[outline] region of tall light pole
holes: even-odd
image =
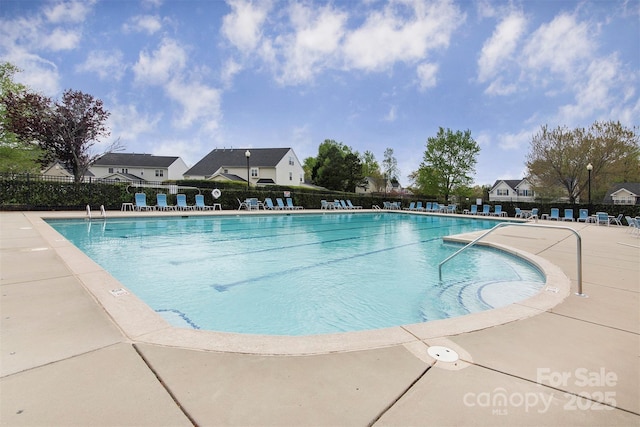
[[[590,207],[591,205],[591,174],[593,167],[593,166],[590,162],[586,167],[588,171],[588,203]]]
[[[247,161],[247,190],[249,190],[250,178],[250,169],[249,162],[250,156],[251,154],[249,150],[246,150],[245,154]]]

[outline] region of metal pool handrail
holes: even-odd
[[[474,245],[480,240],[494,231],[499,228],[507,226],[522,226],[531,227],[548,228],[563,229],[571,231],[577,237],[577,272],[578,292],[575,294],[582,297],[587,297],[587,295],[582,292],[582,252],[581,237],[577,231],[569,227],[563,226],[557,226],[538,224],[506,223],[500,223],[495,226],[457,251],[439,263],[439,280],[442,281],[442,266],[463,251]]]

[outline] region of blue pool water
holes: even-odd
[[[544,277],[538,269],[523,260],[494,249],[474,248],[463,253],[444,266],[442,283],[438,276],[438,263],[460,247],[442,242],[443,236],[491,228],[496,221],[477,219],[385,213],[376,214],[364,213],[244,216],[151,217],[87,222],[83,220],[49,220],[49,224],[175,326],[231,332],[279,335],[305,335],[374,329],[452,317],[506,305],[537,293],[544,283]]]

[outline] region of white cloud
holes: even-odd
[[[140,113],[135,105],[130,104],[128,105],[115,105],[110,108],[111,115],[108,120],[108,126],[112,131],[111,136],[115,139],[120,138],[122,143],[126,146],[126,142],[130,141],[134,143],[138,141],[140,136],[154,131],[157,127],[161,119],[159,114],[152,116]]]
[[[243,66],[233,59],[228,59],[224,64],[221,71],[221,79],[225,86],[230,86],[233,79],[236,74],[243,70]]]
[[[92,1],[82,1],[60,2],[52,5],[44,9],[44,14],[49,22],[56,23],[66,22],[77,23],[83,22],[95,1],[91,0]]]
[[[389,110],[387,114],[384,118],[383,120],[387,122],[394,122],[397,118],[397,106],[393,105],[392,105]]]
[[[131,18],[127,23],[123,24],[123,30],[126,32],[145,32],[150,35],[155,33],[162,28],[162,23],[161,19],[157,16],[151,15],[139,15]]]
[[[425,59],[429,50],[447,47],[453,31],[463,23],[465,17],[454,4],[448,1],[439,1],[428,3],[420,0],[391,3],[381,12],[375,10],[369,15],[363,25],[347,35],[344,45],[345,61],[348,67],[370,71],[381,71],[386,70],[396,62],[413,63]]]
[[[424,63],[419,65],[416,69],[417,74],[418,78],[418,85],[421,91],[431,88],[436,86],[437,82],[436,76],[440,67],[436,64]]]
[[[478,80],[483,83],[492,78],[502,70],[505,63],[512,59],[519,41],[524,33],[526,28],[526,20],[524,16],[521,12],[513,12],[508,15],[498,24],[491,37],[483,45],[478,62]]]
[[[58,28],[55,28],[51,33],[42,37],[40,48],[49,49],[53,51],[58,51],[75,49],[79,45],[81,38],[80,32],[76,30],[70,30]]]
[[[312,80],[315,75],[323,71],[327,64],[334,61],[333,57],[338,50],[345,31],[346,15],[329,7],[324,7],[320,9],[313,9],[305,5],[294,3],[289,10],[290,18],[294,28],[294,34],[276,40],[282,47],[282,54],[284,58],[282,74],[278,79],[281,83],[292,84]]]
[[[52,62],[41,57],[39,55],[33,54],[21,49],[16,49],[1,58],[15,65],[23,71],[16,74],[15,80],[25,85],[38,92],[51,97],[55,96],[61,91],[60,82],[60,77],[57,66]]]
[[[217,128],[221,115],[220,103],[221,103],[220,91],[214,88],[205,85],[201,83],[192,81],[188,83],[177,79],[168,82],[165,88],[168,96],[180,104],[183,110],[182,116],[173,121],[179,128],[185,128],[190,126],[197,122],[203,122],[205,130],[213,130]]]
[[[271,8],[271,3],[267,1],[254,2],[245,0],[229,0],[228,3],[232,9],[232,13],[227,15],[223,18],[222,33],[237,49],[243,52],[248,53],[257,48],[261,38],[262,26],[266,19],[268,13]]]
[[[532,136],[536,132],[534,131],[526,129],[516,133],[506,133],[498,135],[498,145],[501,149],[506,150],[521,150],[529,146]]]
[[[76,66],[76,70],[80,72],[94,72],[103,80],[109,79],[120,80],[124,74],[126,66],[123,62],[123,54],[120,50],[106,51],[99,50],[101,51],[91,51],[84,62]]]
[[[589,25],[585,22],[577,22],[575,16],[567,14],[559,14],[550,23],[541,25],[532,35],[524,47],[523,52],[524,65],[532,72],[540,72],[545,73],[550,72],[560,74],[568,78],[574,78],[582,61],[592,56],[596,47],[589,32]]]
[[[178,75],[184,69],[187,59],[187,54],[183,47],[174,40],[168,38],[163,40],[158,49],[151,53],[144,52],[140,52],[138,61],[133,67],[136,81],[140,83],[153,84],[163,84],[170,80],[172,76]]]

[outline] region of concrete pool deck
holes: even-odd
[[[86,287],[87,280],[78,270],[78,254],[66,246],[54,230],[38,225],[40,216],[82,217],[84,213],[1,212],[0,217],[0,425],[201,425],[563,425],[640,425],[640,239],[630,234],[626,228],[564,223],[581,233],[583,249],[583,291],[589,298],[576,297],[576,242],[570,232],[526,227],[508,227],[500,230],[486,240],[532,253],[558,266],[571,281],[571,294],[557,306],[520,320],[459,334],[437,329],[427,338],[366,349],[302,355],[273,355],[215,351],[156,344],[132,338],[130,332],[122,328]],[[457,362],[436,361],[426,352],[429,346],[445,346],[461,355]],[[119,212],[108,212],[109,217],[125,215]]]

